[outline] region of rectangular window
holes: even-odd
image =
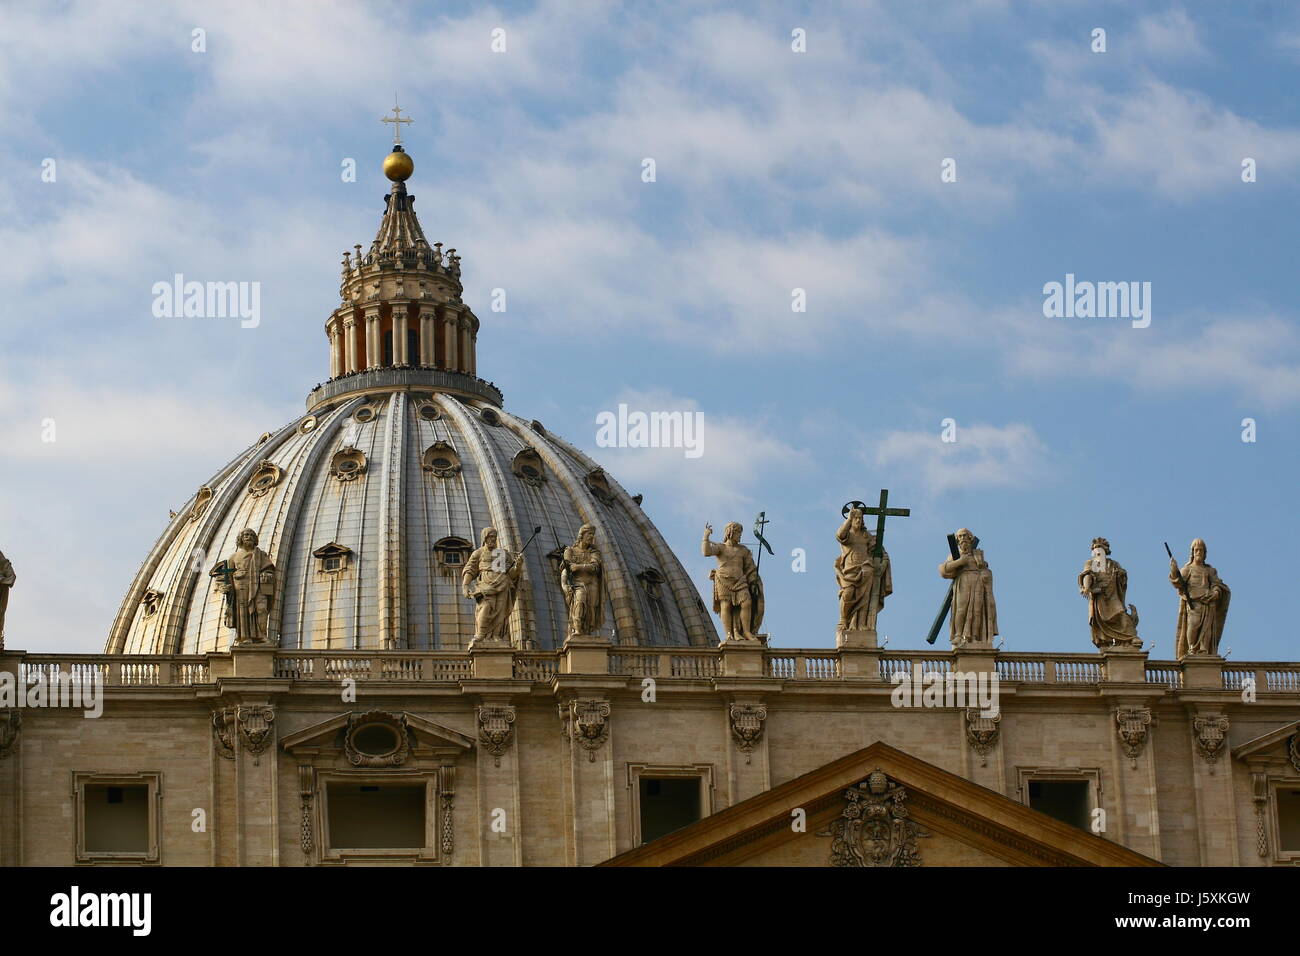
[[[1090,830],[1091,816],[1089,785],[1088,780],[1030,780],[1028,784],[1029,804],[1031,808],[1066,823],[1086,830]]]
[[[1279,836],[1279,849],[1283,852],[1300,852],[1300,789],[1281,787],[1275,790]]]
[[[161,786],[159,773],[147,773],[121,775],[86,773],[74,773],[74,795],[76,819],[76,859],[77,863],[118,862],[160,863],[158,802]]]
[[[695,776],[651,777],[641,776],[639,780],[640,835],[642,843],[646,843],[693,823],[701,818],[701,778]]]
[[[426,845],[426,785],[422,783],[329,783],[327,789],[329,846],[331,850],[380,849],[424,849]]]

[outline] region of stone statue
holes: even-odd
[[[465,596],[476,601],[474,641],[509,644],[508,621],[515,601],[522,564],[521,556],[498,546],[498,532],[489,526],[481,531],[481,546],[472,553],[462,573],[462,582]]]
[[[1137,634],[1138,613],[1135,606],[1129,605],[1126,611],[1127,572],[1115,561],[1109,557],[1111,550],[1108,540],[1102,536],[1092,541],[1092,556],[1078,577],[1079,592],[1088,599],[1088,621],[1090,625],[1093,643],[1100,649],[1112,646],[1129,646],[1140,648],[1141,642]]]
[[[951,641],[954,647],[970,644],[991,645],[993,637],[998,634],[996,610],[990,569],[984,559],[984,551],[973,547],[973,534],[967,529],[958,529],[955,536],[958,546],[958,558],[946,560],[938,566],[942,578],[953,580],[950,626]]]
[[[236,552],[213,570],[212,575],[218,578],[218,590],[227,596],[225,625],[236,630],[235,644],[268,642],[268,626],[276,589],[276,569],[266,552],[258,547],[258,535],[251,529],[246,529],[238,535]]]
[[[1206,563],[1207,548],[1203,539],[1196,538],[1191,545],[1189,562],[1179,569],[1174,558],[1170,558],[1170,582],[1180,594],[1180,603],[1175,644],[1177,660],[1189,655],[1217,655],[1231,595],[1229,588],[1221,581],[1215,568]]]
[[[564,549],[561,574],[561,584],[568,612],[568,633],[573,636],[594,635],[603,624],[604,600],[604,579],[601,555],[595,544],[595,527],[585,523],[579,530],[575,543]]]
[[[739,543],[743,528],[738,522],[730,522],[725,526],[723,543],[711,542],[712,526],[706,523],[702,545],[702,555],[716,557],[719,565],[709,573],[714,586],[714,611],[721,616],[725,640],[759,642],[758,632],[764,613],[763,587],[750,549]]]
[[[841,553],[835,562],[836,578],[839,586],[840,608],[840,630],[858,630],[875,631],[877,615],[882,608],[886,597],[892,593],[892,572],[887,551],[878,560],[874,554],[876,539],[865,527],[861,509],[852,508],[848,518],[835,534],[841,546]]]
[[[0,650],[4,649],[4,625],[10,590],[16,582],[16,576],[11,562],[0,551]]]

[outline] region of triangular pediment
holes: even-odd
[[[377,712],[357,710],[342,713],[314,724],[288,735],[281,740],[281,747],[285,752],[298,754],[331,752],[342,749],[341,736],[355,718],[362,718]],[[474,742],[470,737],[420,716],[403,711],[383,712],[395,721],[401,721],[415,736],[417,743],[436,753],[446,752],[457,753],[473,750]]]
[[[1259,736],[1238,746],[1231,751],[1234,759],[1243,760],[1253,757],[1272,756],[1281,756],[1285,754],[1291,738],[1300,734],[1300,721],[1294,721],[1283,725],[1274,730]]]
[[[994,791],[879,742],[601,864],[607,866],[775,865],[830,866],[836,843],[843,860],[843,821],[848,792],[863,793],[862,786],[879,770],[893,789],[879,801],[897,801],[895,824],[904,819],[917,825],[915,847],[920,865],[1011,866],[1160,866],[1159,862],[1123,846],[1047,816]],[[802,809],[805,821],[802,831],[791,823]]]

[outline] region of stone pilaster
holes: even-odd
[[[508,695],[483,694],[475,711],[478,745],[476,761],[477,787],[480,811],[480,866],[521,866],[523,821],[519,789],[520,771],[518,757],[520,743],[516,738],[516,709]]]
[[[568,699],[560,704],[560,716],[569,745],[567,785],[571,814],[571,826],[568,851],[569,865],[591,866],[616,854],[616,843],[613,745],[610,739],[613,717],[611,701],[603,697],[583,696]]]
[[[1240,866],[1234,783],[1228,741],[1229,719],[1218,704],[1191,704],[1188,708],[1188,746],[1191,750],[1192,784],[1197,816],[1197,834],[1200,850],[1200,864],[1204,866]]]

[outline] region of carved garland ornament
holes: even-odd
[[[1123,708],[1115,711],[1119,737],[1125,753],[1131,759],[1132,767],[1136,768],[1137,757],[1142,753],[1147,739],[1149,726],[1153,720],[1149,708]]]
[[[502,756],[509,747],[513,739],[513,724],[516,718],[516,710],[512,705],[481,706],[478,711],[479,739],[490,754],[494,757],[496,767],[500,766]]]
[[[1287,748],[1288,759],[1292,767],[1296,773],[1300,773],[1300,732],[1289,737]]]
[[[912,820],[906,804],[907,792],[902,786],[890,780],[878,767],[863,781],[843,792],[844,805],[839,817],[817,835],[832,837],[830,865],[840,867],[909,867],[922,865],[916,840],[931,835]]]
[[[732,735],[736,739],[738,747],[745,754],[747,763],[752,762],[752,751],[763,735],[767,713],[765,705],[734,704],[730,705],[730,723]]]
[[[588,752],[590,761],[595,762],[595,751],[599,749],[608,738],[608,720],[612,708],[608,701],[592,699],[581,700],[575,699],[569,703],[565,716],[568,736]]]
[[[1205,760],[1211,764],[1210,772],[1213,773],[1213,766],[1224,747],[1230,720],[1225,715],[1215,717],[1196,717],[1193,722],[1197,749]]]
[[[967,739],[974,750],[981,757],[981,766],[987,766],[987,754],[997,743],[999,736],[1000,713],[989,717],[982,716],[978,708],[968,708],[965,713]]]
[[[15,709],[11,709],[0,713],[0,759],[7,758],[12,751],[18,739],[22,721],[21,712]]]
[[[366,767],[388,767],[402,765],[410,756],[409,734],[405,714],[397,715],[381,711],[350,714],[344,736],[344,753],[351,766]]]

